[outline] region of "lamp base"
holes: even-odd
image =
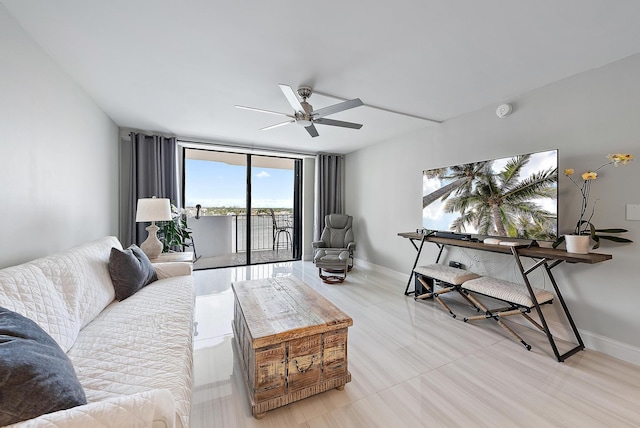
[[[149,259],[153,259],[158,257],[161,253],[163,248],[163,244],[159,240],[157,236],[157,231],[160,229],[153,223],[145,229],[149,232],[147,239],[140,245],[141,250],[146,254]]]

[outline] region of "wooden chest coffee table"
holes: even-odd
[[[243,370],[253,415],[260,420],[267,411],[333,388],[341,390],[351,379],[347,363],[347,328],[353,324],[352,319],[317,292],[293,276],[260,280],[236,282],[232,283],[235,300],[233,328],[238,354]]]

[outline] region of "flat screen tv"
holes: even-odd
[[[557,239],[558,150],[547,151],[431,169],[423,171],[423,227],[430,230],[451,232],[474,235],[483,237],[514,238],[541,241],[553,241]]]

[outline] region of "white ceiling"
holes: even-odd
[[[640,52],[640,2],[636,0],[401,0],[335,1],[306,2],[283,0],[252,1],[244,0],[0,0],[37,43],[57,61],[119,126],[173,134],[181,137],[305,152],[328,152],[345,153],[434,124],[419,117],[442,121],[488,106],[505,102],[524,92]],[[237,104],[290,113],[291,109],[277,84],[309,85],[316,91],[347,99],[360,97],[366,106],[329,116],[334,119],[364,123],[361,131],[317,125],[320,136],[312,139],[301,126],[289,125],[266,131],[258,129],[283,121],[277,116],[233,108]],[[308,100],[316,109],[341,101],[316,94]],[[395,114],[384,109],[408,114]]]

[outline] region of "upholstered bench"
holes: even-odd
[[[484,311],[484,315],[473,316],[464,318],[465,322],[482,319],[493,319],[515,339],[523,345],[526,349],[530,350],[531,348],[523,339],[503,322],[500,318],[515,315],[521,315],[543,332],[544,330],[542,326],[528,315],[535,305],[529,292],[525,285],[489,277],[480,277],[463,282],[463,292],[467,292],[467,296],[473,303],[477,307]],[[473,296],[469,292],[493,298],[507,303],[508,307],[493,309],[489,309]],[[538,304],[539,305],[552,303],[554,298],[554,294],[546,290],[532,287],[533,294]]]
[[[433,264],[424,266],[417,266],[414,270],[416,280],[415,289],[415,299],[421,299],[434,298],[454,319],[457,316],[439,296],[454,291],[458,292],[473,305],[473,303],[467,298],[466,294],[460,292],[460,286],[470,280],[481,277],[478,274],[462,269],[439,264]],[[436,290],[435,286],[435,282],[441,283],[442,288]]]

